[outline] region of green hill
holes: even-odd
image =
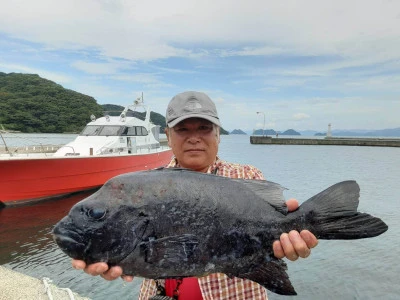
[[[18,131],[26,133],[56,133],[73,132],[78,134],[90,120],[90,115],[93,114],[98,117],[103,116],[104,111],[111,111],[110,115],[115,115],[120,113],[125,107],[111,104],[99,105],[93,97],[86,95],[67,89],[56,83],[41,77],[35,74],[28,74],[12,73],[8,74],[0,72],[0,123],[6,130],[13,131]],[[163,133],[165,126],[165,117],[155,112],[151,112],[151,121],[155,124],[160,125]],[[138,116],[144,118],[144,113],[139,112]]]
[[[50,133],[79,132],[86,124],[90,119],[90,115],[93,114],[98,116],[103,114],[103,110],[94,98],[71,90],[65,89],[60,85],[34,74],[26,74],[12,73],[8,74],[0,72],[0,123],[8,130],[14,130],[29,133],[33,132]]]

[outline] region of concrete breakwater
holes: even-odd
[[[400,147],[400,138],[346,138],[337,138],[335,137],[318,139],[306,138],[273,138],[270,136],[250,136],[250,143],[253,144],[281,145],[326,145],[349,146],[367,146],[390,147]]]

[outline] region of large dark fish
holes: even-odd
[[[296,230],[308,229],[320,239],[357,239],[377,236],[389,229],[383,221],[368,214],[357,212],[359,200],[359,185],[354,181],[345,181],[334,185],[306,201],[294,212],[288,214],[283,195],[284,188],[275,183],[255,180],[233,179],[180,169],[161,169],[120,175],[108,181],[99,191],[72,207],[70,213],[57,224],[53,231],[56,243],[68,256],[91,263],[100,261],[121,266],[125,274],[155,279],[200,276],[215,273],[221,273],[251,280],[278,294],[296,295],[286,272],[286,263],[274,257],[272,246],[274,240],[278,239],[281,233]]]

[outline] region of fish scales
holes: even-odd
[[[111,266],[118,265],[122,267],[125,274],[156,279],[166,278],[199,277],[218,272],[254,281],[276,293],[286,295],[296,295],[295,291],[286,272],[287,267],[284,261],[274,257],[272,244],[284,231],[308,229],[321,239],[356,239],[377,236],[386,231],[388,227],[383,221],[368,214],[358,212],[359,186],[355,181],[346,181],[335,184],[306,201],[294,212],[288,214],[283,195],[284,188],[277,183],[255,180],[233,179],[181,169],[170,168],[124,174],[110,179],[100,190],[75,205],[68,214],[53,229],[54,239],[64,252],[73,258],[83,260],[87,263],[103,261]]]

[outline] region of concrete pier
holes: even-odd
[[[0,267],[0,300],[46,300],[50,299],[57,300],[69,300],[73,299],[78,300],[89,300],[91,299],[82,297],[68,289],[58,288],[48,279],[40,280],[14,271],[1,266]]]
[[[326,145],[349,146],[367,146],[390,147],[400,147],[400,138],[353,138],[349,137],[337,138],[334,137],[317,139],[309,138],[273,138],[270,136],[250,136],[250,143],[253,144],[281,145]]]

